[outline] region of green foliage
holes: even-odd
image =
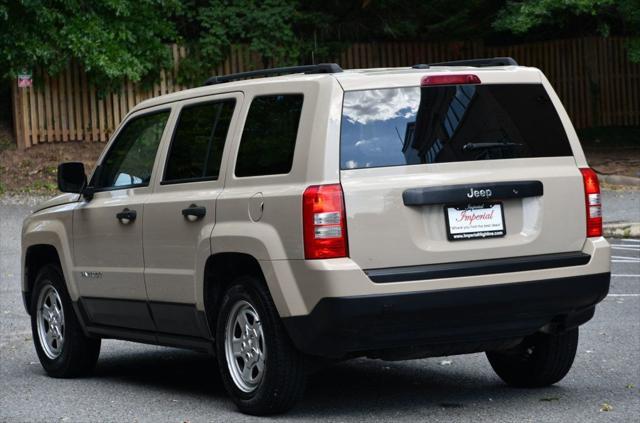
[[[518,34],[526,33],[538,26],[550,23],[562,25],[568,12],[577,15],[586,15],[596,16],[604,8],[610,7],[614,4],[614,0],[532,0],[534,1],[508,2],[504,9],[501,10],[495,23],[495,27],[500,30],[508,30]]]
[[[162,67],[170,65],[171,57],[166,42],[175,39],[174,24],[166,18],[180,7],[178,0],[104,0],[98,1],[79,0],[0,0],[0,76],[13,77],[24,69],[29,70],[42,65],[52,76],[63,69],[71,58],[75,58],[82,64],[92,80],[101,88],[107,88],[127,78],[136,81],[157,75]]]
[[[613,29],[621,30],[633,36],[632,40],[627,47],[630,60],[634,62],[640,62],[640,0],[526,0],[522,1],[509,1],[498,15],[493,26],[500,31],[507,31],[516,34],[526,34],[545,26],[552,28],[560,28],[571,25],[576,26],[578,30],[586,29],[605,37],[610,35]],[[572,18],[581,20],[580,25],[576,24]]]
[[[23,70],[33,70],[39,66],[54,75],[63,69],[71,58],[81,63],[93,81],[104,91],[115,87],[124,79],[150,82],[156,79],[161,68],[171,65],[171,56],[167,44],[177,42],[186,46],[189,54],[180,64],[180,82],[189,84],[200,83],[227,57],[232,44],[245,44],[261,58],[260,67],[327,61],[335,58],[340,51],[353,42],[488,39],[510,33],[521,39],[535,38],[540,39],[591,34],[621,34],[635,36],[628,45],[631,59],[640,63],[640,0],[527,0],[515,1],[493,0],[99,0],[0,0],[0,78],[13,78]]]
[[[210,70],[227,57],[229,45],[233,43],[247,43],[250,49],[260,55],[263,67],[333,60],[339,52],[352,42],[398,40],[413,40],[460,39],[480,37],[491,31],[491,23],[496,13],[503,4],[503,0],[472,0],[462,1],[440,0],[362,0],[358,1],[330,0],[190,0],[183,9],[178,20],[178,30],[189,47],[189,58],[181,64],[180,76],[183,83],[200,82],[210,75]]]
[[[401,40],[454,40],[481,37],[491,31],[491,23],[497,12],[505,2],[501,0],[431,0],[427,1],[411,0],[372,0],[352,1],[330,0],[307,0],[300,2],[300,28],[307,33],[315,31],[321,39],[336,39],[352,41]]]
[[[264,67],[297,63],[300,53],[300,43],[294,32],[293,27],[297,4],[296,0],[213,0],[200,2],[192,0],[188,3],[180,18],[178,27],[189,50],[189,56],[181,65],[180,74],[181,82],[191,83],[200,82],[210,75],[210,70],[223,61],[227,57],[231,43],[247,43],[250,50],[260,55]],[[193,27],[200,30],[194,32]]]

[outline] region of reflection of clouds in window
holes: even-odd
[[[347,160],[345,164],[347,168],[352,168],[369,167],[374,165],[379,161],[389,160],[388,159],[391,152],[389,151],[391,147],[386,137],[373,137],[368,139],[360,139],[355,142],[353,146],[357,152],[358,157],[367,158],[367,160],[362,162],[354,160]]]
[[[420,88],[405,89],[389,89],[358,91],[349,92],[345,94],[343,109],[344,116],[352,123],[356,123],[365,124],[371,121],[384,121],[400,117],[408,119],[414,116],[417,112],[420,102]]]
[[[357,167],[358,167],[358,163],[354,160],[347,160],[345,164],[345,168],[349,169],[353,169]]]
[[[355,147],[362,150],[366,150],[369,153],[378,153],[382,152],[382,148],[380,144],[381,142],[384,143],[386,142],[386,139],[382,140],[377,137],[369,139],[361,139],[355,142]]]

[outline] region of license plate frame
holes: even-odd
[[[484,202],[486,203],[447,205],[444,206],[444,216],[448,241],[456,241],[473,240],[504,237],[506,234],[506,226],[504,212],[504,207],[502,202]],[[468,226],[464,228],[460,225],[452,225],[450,220],[452,215],[449,210],[453,210],[453,217],[461,217],[463,211],[471,212],[466,216],[479,216],[492,211],[494,212],[487,223],[479,223],[474,225],[473,218]],[[496,209],[500,216],[494,216]],[[484,227],[478,226],[482,224]]]

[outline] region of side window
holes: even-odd
[[[303,94],[293,95],[274,95],[254,97],[247,116],[240,144],[235,170],[235,175],[239,177],[280,174],[286,174],[291,170],[297,134],[303,102]]]
[[[93,178],[92,184],[96,189],[121,188],[148,186],[150,179],[156,154],[170,111],[167,110],[138,117],[130,120],[120,132],[101,164]]]
[[[217,179],[219,175],[220,165],[223,151],[235,104],[235,100],[221,101],[185,106],[181,111],[172,140],[162,183]]]

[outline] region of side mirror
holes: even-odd
[[[70,193],[82,193],[87,183],[87,179],[83,163],[79,162],[66,162],[59,165],[57,176],[58,187],[60,191]]]

